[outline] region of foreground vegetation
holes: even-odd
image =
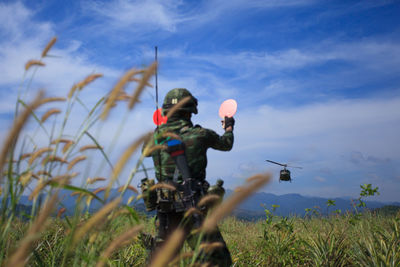
[[[84,103],[80,97],[84,88],[104,75],[98,73],[90,75],[73,85],[66,96],[45,97],[43,92],[35,93],[31,86],[36,72],[43,68],[49,52],[56,41],[55,37],[44,49],[39,60],[31,60],[27,62],[16,102],[14,122],[2,145],[0,153],[0,266],[28,266],[147,266],[147,253],[141,233],[154,233],[155,218],[150,219],[134,210],[132,204],[144,198],[131,183],[142,164],[144,154],[164,147],[151,145],[145,147],[128,176],[123,170],[132,156],[152,135],[146,132],[129,144],[117,160],[110,158],[109,152],[114,149],[119,138],[121,128],[126,122],[127,114],[132,111],[156,70],[156,63],[142,70],[130,69],[116,83],[114,88],[92,104]],[[198,231],[200,235],[212,231],[218,224],[230,250],[235,266],[400,266],[400,248],[399,216],[385,216],[369,213],[360,213],[356,210],[365,206],[363,198],[377,193],[377,189],[365,184],[355,207],[355,213],[342,215],[340,211],[333,212],[331,217],[325,218],[310,208],[307,218],[280,218],[273,215],[273,211],[266,210],[265,220],[254,222],[245,222],[229,217],[222,221],[243,200],[270,181],[270,174],[259,174],[251,177],[233,195],[211,211]],[[221,244],[197,244],[195,251],[191,253],[185,245],[181,255],[174,259],[173,252],[183,238],[183,233],[178,229],[150,264],[154,266],[195,266],[197,260],[201,259],[201,251],[218,248]],[[111,140],[110,144],[100,144],[97,137],[110,113],[122,101],[127,103],[127,108],[121,116],[114,133],[107,129]],[[66,212],[60,189],[67,190],[75,197],[75,208]],[[96,212],[88,213],[95,198],[101,205]],[[45,108],[55,102],[65,102],[65,108],[54,107]],[[30,204],[24,207],[21,200],[28,195]],[[136,89],[130,94],[124,90],[133,84]],[[216,196],[203,200],[206,206],[214,200]],[[187,218],[199,211],[194,208],[187,213]],[[170,185],[156,185],[173,191]],[[69,124],[74,114],[78,114],[73,124]],[[121,201],[127,193],[131,197],[126,201]],[[116,188],[118,188],[118,195],[109,194]],[[334,206],[334,201],[328,201],[327,206]],[[102,162],[95,169],[93,162]],[[79,113],[73,113],[76,108],[80,108]]]
[[[270,220],[262,220],[255,222],[244,221],[229,217],[221,222],[220,229],[231,252],[235,266],[400,266],[400,214],[396,216],[383,216],[371,213],[365,213],[354,224],[352,221],[353,215],[339,215],[326,218],[322,217],[304,218],[286,218],[274,217]],[[89,233],[79,245],[69,252],[65,251],[68,241],[68,233],[70,229],[66,219],[53,218],[49,226],[34,244],[33,249],[28,261],[29,266],[59,266],[64,262],[64,266],[93,266],[97,263],[102,252],[108,248],[111,241],[132,225],[129,215],[125,214],[99,225]],[[147,254],[146,250],[140,238],[136,237],[123,244],[119,250],[113,252],[107,262],[111,266],[145,266]],[[22,239],[29,223],[16,221],[12,225],[12,233],[7,239],[6,256],[18,248],[18,240]],[[154,223],[151,218],[139,217],[146,227],[145,232],[154,233]],[[181,260],[172,266],[187,265],[188,261]],[[185,246],[182,253],[189,252],[189,248]]]

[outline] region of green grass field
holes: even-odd
[[[339,216],[333,216],[329,218],[295,218],[289,219],[273,217],[272,221],[262,220],[255,222],[248,222],[229,217],[223,220],[219,227],[230,250],[235,266],[400,266],[400,216],[385,216],[369,213],[365,213],[353,223],[353,215]],[[123,214],[98,225],[87,233],[77,245],[71,247],[70,240],[70,233],[71,229],[65,219],[51,218],[47,227],[32,245],[32,249],[27,260],[29,266],[95,266],[99,259],[101,254],[115,238],[137,223],[132,220],[129,214]],[[146,260],[147,252],[139,238],[135,237],[130,239],[117,250],[113,251],[106,263],[111,266],[146,266]],[[18,248],[26,232],[30,222],[21,222],[16,219],[10,227],[8,237],[1,242],[3,254],[2,263]],[[140,223],[145,226],[143,232],[154,233],[154,222],[145,217],[140,217]],[[188,261],[182,261],[174,266],[188,266]],[[191,251],[188,246],[184,246],[182,253]],[[81,223],[89,218],[82,218]]]

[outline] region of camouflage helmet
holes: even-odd
[[[218,186],[222,186],[224,182],[222,179],[218,179],[216,183]]]
[[[187,89],[183,88],[177,88],[170,90],[166,95],[164,99],[163,106],[162,105],[164,116],[167,112],[167,111],[180,101],[186,97],[190,96],[191,98],[187,104],[183,107],[178,110],[180,110],[187,111],[196,114],[198,113],[197,106],[197,100]]]

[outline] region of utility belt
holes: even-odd
[[[165,183],[174,186],[177,190],[173,190],[165,188],[158,188],[154,190],[150,190],[150,187],[154,185],[154,180],[149,180],[146,178],[142,180],[141,187],[142,193],[147,212],[157,209],[160,212],[182,212],[186,210],[188,205],[187,202],[191,201],[195,202],[191,204],[196,205],[202,196],[206,194],[209,187],[209,183],[205,180],[191,179],[191,188],[193,195],[191,200],[185,199],[184,189],[181,183],[170,180],[163,181]]]

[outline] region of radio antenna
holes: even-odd
[[[159,47],[155,46],[155,61],[157,65],[156,64],[155,75],[155,83],[156,99],[156,109],[157,111],[159,107],[158,98],[158,48]],[[159,121],[159,116],[157,116],[157,127],[158,129]]]

